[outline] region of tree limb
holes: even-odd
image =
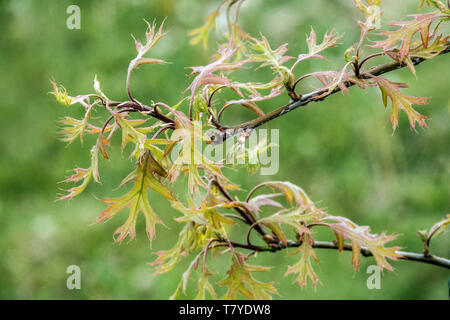
[[[433,255],[429,255],[427,256],[421,253],[408,252],[404,251],[397,251],[398,254],[401,255],[400,260],[414,261],[438,266],[445,268],[450,269],[450,259],[445,258]],[[274,252],[289,248],[293,248],[298,247],[303,243],[301,242],[288,241],[287,247],[282,244],[276,247],[268,246],[261,246],[247,245],[234,242],[230,243],[235,247],[241,248],[258,252]],[[338,246],[337,243],[330,241],[314,241],[312,248],[323,249],[329,249],[338,250]],[[361,247],[361,255],[365,257],[369,257],[373,256],[369,249],[365,247]],[[352,251],[352,245],[345,243],[343,249],[345,251]]]
[[[239,132],[243,130],[252,130],[270,121],[286,114],[294,110],[305,106],[311,102],[321,101],[333,94],[334,94],[342,90],[337,86],[331,93],[321,98],[317,98],[327,91],[323,89],[318,90],[302,95],[299,100],[291,102],[262,116],[248,122],[243,123],[239,125],[227,128],[227,130],[222,133],[222,139],[216,139],[216,143],[220,143]],[[402,64],[397,62],[390,62],[370,69],[366,73],[377,76],[399,69],[406,67],[406,64]],[[416,57],[412,57],[411,59],[414,65],[418,65],[427,59]],[[450,53],[450,42],[446,48],[439,55]],[[344,85],[348,88],[354,85],[354,83],[348,82],[344,82]],[[369,76],[363,76],[361,77],[367,79]]]

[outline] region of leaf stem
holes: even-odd
[[[231,127],[225,131],[222,132],[222,139],[218,140],[222,142],[228,138],[243,130],[250,129],[254,129],[268,122],[284,115],[294,110],[305,106],[311,102],[321,101],[333,94],[334,94],[342,90],[338,86],[334,90],[325,96],[318,98],[327,91],[323,89],[318,90],[302,95],[300,99],[296,101],[292,101],[289,103],[262,116],[248,122],[243,123],[239,125]],[[402,63],[395,62],[391,62],[370,69],[367,73],[377,76],[399,69],[404,68],[406,65]],[[412,57],[411,59],[414,65],[418,65],[427,59],[416,57]],[[450,43],[447,43],[446,49],[443,50],[439,55],[450,53]],[[345,81],[344,84],[347,88],[354,85],[354,83]]]
[[[443,257],[432,255],[427,256],[421,253],[410,252],[404,251],[396,251],[400,255],[399,260],[412,261],[434,265],[448,269],[450,269],[450,260]],[[293,248],[301,246],[302,242],[288,241],[287,246],[284,246],[281,242],[277,247],[269,246],[257,246],[250,244],[244,244],[233,242],[229,242],[235,247],[259,252],[274,252],[282,250],[289,248]],[[339,250],[337,243],[332,241],[314,241],[314,242],[312,247],[316,249],[324,249]],[[361,254],[365,257],[369,257],[373,256],[369,249],[365,247],[361,247]],[[352,251],[352,245],[347,243],[343,247],[343,251]]]

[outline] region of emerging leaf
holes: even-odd
[[[319,53],[329,48],[335,47],[338,43],[342,36],[337,36],[333,28],[330,33],[326,33],[321,44],[317,44],[317,36],[314,30],[311,27],[311,33],[307,39],[307,43],[309,51],[307,54],[300,54],[295,62],[291,68],[292,72],[297,65],[297,64],[307,59],[314,58],[324,59],[323,55],[319,55]]]
[[[366,247],[373,255],[380,270],[386,269],[393,272],[392,266],[387,262],[386,258],[396,260],[402,256],[396,252],[402,248],[398,247],[392,247],[386,248],[385,245],[396,238],[396,235],[392,235],[388,236],[384,233],[379,235],[370,233],[370,228],[366,226],[358,226],[348,219],[342,217],[328,216],[323,220],[331,220],[337,222],[328,225],[334,231],[338,238],[338,242],[342,243],[343,239],[348,239],[351,241],[353,250],[352,253],[352,263],[356,271],[359,267],[359,264],[361,252],[361,247]]]
[[[131,140],[135,144],[135,148],[131,154],[131,156],[138,158],[144,153],[147,136],[134,127],[143,124],[146,120],[130,120],[126,119],[126,115],[123,113],[117,113],[113,116],[115,116],[116,121],[122,129],[122,151]]]
[[[202,141],[210,142],[210,140],[199,127],[198,122],[193,123],[181,112],[176,111],[174,114],[175,116],[175,126],[177,130],[172,134],[171,139],[176,142],[181,146],[181,150],[168,173],[169,180],[173,182],[176,180],[182,171],[186,171],[188,175],[188,188],[191,194],[198,190],[198,187],[206,188],[207,186],[201,175],[199,170],[203,170],[207,174],[214,176],[226,182],[227,178],[221,173],[222,164],[213,162],[203,155],[200,149]]]
[[[401,27],[397,30],[393,31],[381,31],[378,35],[387,37],[387,39],[376,42],[372,47],[376,48],[381,47],[385,52],[394,47],[397,43],[401,43],[400,50],[400,60],[402,61],[407,56],[409,56],[412,45],[413,38],[415,34],[420,33],[423,47],[428,47],[428,42],[430,37],[429,30],[431,24],[438,19],[445,17],[446,16],[439,13],[430,13],[424,14],[409,15],[414,19],[406,22],[397,22],[391,23],[391,25]]]
[[[441,1],[435,0],[421,0],[421,2],[419,6],[419,8],[422,8],[425,3],[429,6],[433,6],[439,9],[442,13],[449,14],[450,14],[450,9],[444,5]]]
[[[382,13],[380,7],[382,0],[365,0],[367,6],[363,4],[363,0],[354,0],[356,6],[364,15],[366,19],[365,23],[361,22],[359,23],[365,32],[376,28],[376,23],[380,20]]]
[[[53,92],[51,92],[55,97],[59,103],[65,106],[68,106],[72,104],[71,98],[68,95],[67,91],[63,86],[59,86],[59,88],[55,81],[51,81],[53,88]]]
[[[274,282],[264,283],[253,278],[252,273],[257,272],[265,272],[270,270],[270,268],[261,266],[250,265],[245,262],[248,258],[247,256],[238,252],[233,252],[232,260],[232,264],[230,268],[227,272],[228,276],[227,278],[219,282],[219,285],[224,286],[228,286],[228,289],[223,299],[230,300],[236,299],[238,292],[248,299],[259,300],[267,300],[272,298],[270,294],[276,294],[277,290],[273,286]]]
[[[312,247],[312,238],[308,234],[304,234],[303,241],[301,245],[293,254],[301,253],[301,257],[299,262],[291,266],[288,266],[288,271],[284,274],[299,273],[295,281],[302,287],[307,285],[307,279],[310,279],[314,286],[316,286],[319,280],[319,279],[312,266],[311,260],[313,260],[319,264],[320,262],[315,253]]]
[[[171,191],[164,186],[157,177],[166,177],[166,172],[153,157],[149,150],[138,160],[137,168],[124,179],[120,185],[120,187],[130,182],[134,182],[134,186],[130,191],[120,198],[108,198],[101,200],[109,207],[104,210],[96,221],[99,222],[111,218],[119,212],[126,208],[130,210],[128,218],[125,223],[114,232],[114,235],[118,234],[115,242],[122,242],[128,235],[131,241],[136,237],[136,222],[140,211],[144,215],[146,222],[146,231],[151,242],[155,235],[155,228],[156,224],[162,224],[162,222],[152,209],[148,200],[148,189],[151,189],[172,201],[177,201]]]
[[[445,232],[447,227],[450,223],[450,214],[447,214],[447,218],[439,222],[432,226],[432,227],[428,232],[424,230],[425,231],[419,231],[418,234],[422,241],[424,246],[424,254],[429,254],[429,248],[431,240],[433,237],[437,237],[444,233]]]
[[[421,127],[427,127],[425,122],[428,118],[415,111],[412,106],[413,104],[420,105],[425,105],[428,101],[428,99],[424,97],[407,96],[400,91],[401,88],[407,88],[408,85],[401,83],[396,83],[380,77],[371,76],[376,82],[382,93],[384,106],[387,107],[389,97],[392,103],[392,110],[389,119],[391,120],[393,129],[395,131],[398,125],[399,113],[401,109],[407,114],[411,128],[415,129],[415,122],[418,122]]]
[[[203,43],[203,46],[206,51],[206,47],[207,49],[210,30],[213,29],[216,31],[216,20],[218,16],[220,13],[220,9],[221,5],[209,15],[206,17],[204,25],[198,28],[194,29],[189,32],[189,35],[193,37],[192,38],[190,42],[191,45],[195,45],[201,42]]]
[[[223,75],[216,75],[215,72],[222,71],[232,71],[240,69],[248,61],[246,60],[234,62],[229,62],[240,46],[233,47],[233,41],[231,40],[226,48],[219,45],[218,56],[219,56],[216,60],[205,66],[199,66],[189,67],[193,70],[191,75],[196,75],[190,86],[188,88],[191,92],[190,105],[192,109],[194,103],[196,92],[200,86],[209,84],[210,85],[228,85],[232,82]]]
[[[284,55],[288,52],[287,45],[288,44],[284,44],[275,49],[272,49],[266,37],[262,36],[261,40],[251,37],[251,48],[256,52],[249,55],[250,62],[260,63],[260,67],[268,66],[279,76],[284,84],[290,88],[293,84],[294,80],[294,76],[291,70],[283,65],[294,57]]]
[[[81,184],[68,190],[67,189],[68,194],[61,196],[56,200],[67,200],[72,198],[82,193],[86,188],[92,179],[92,178],[97,182],[99,182],[98,163],[98,146],[96,145],[92,147],[91,152],[91,163],[90,167],[86,169],[82,168],[75,168],[74,171],[75,173],[70,177],[61,182],[77,182],[81,181]]]

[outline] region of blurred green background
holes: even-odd
[[[82,107],[64,108],[49,94],[51,78],[63,84],[72,95],[92,92],[93,77],[97,74],[105,94],[116,100],[126,100],[125,77],[129,60],[136,56],[131,34],[143,39],[145,27],[143,19],[161,21],[165,16],[167,36],[154,48],[152,56],[166,59],[170,64],[142,68],[133,74],[133,92],[144,103],[161,100],[175,105],[189,84],[186,66],[204,65],[213,51],[205,52],[201,46],[190,47],[187,31],[201,25],[205,16],[214,9],[218,1],[154,0],[106,1],[61,1],[2,0],[0,4],[0,86],[2,94],[0,124],[0,299],[167,299],[174,290],[189,259],[168,274],[154,277],[148,263],[156,257],[152,252],[172,247],[179,227],[172,219],[178,215],[163,199],[152,199],[152,204],[169,228],[159,227],[151,249],[144,231],[144,220],[139,220],[137,240],[119,245],[113,244],[111,234],[126,218],[125,211],[105,224],[91,225],[104,206],[94,197],[117,196],[122,192],[112,190],[134,166],[117,144],[111,162],[100,161],[102,185],[91,185],[85,193],[69,202],[54,202],[60,181],[69,174],[66,170],[89,163],[88,151],[93,141],[87,138],[83,146],[77,141],[68,147],[57,139],[58,120],[66,115],[81,117]],[[247,175],[245,168],[229,172],[230,177],[247,190],[259,182],[270,180],[289,180],[303,187],[310,196],[331,213],[348,217],[361,225],[370,225],[373,231],[401,234],[395,244],[416,252],[421,252],[421,244],[416,235],[416,230],[429,228],[449,212],[448,180],[449,176],[449,56],[442,56],[417,67],[418,80],[405,69],[391,73],[387,77],[395,81],[407,81],[411,86],[407,93],[431,98],[430,104],[417,109],[431,119],[426,130],[420,128],[417,133],[409,128],[406,116],[402,113],[399,129],[393,134],[377,89],[361,90],[352,87],[350,94],[338,94],[319,104],[314,104],[271,122],[266,128],[280,128],[280,170],[276,176]],[[322,263],[316,270],[322,282],[315,288],[300,289],[292,276],[284,277],[286,266],[297,260],[287,253],[261,254],[252,262],[274,267],[272,271],[257,278],[276,281],[281,299],[447,299],[449,271],[434,266],[404,262],[393,262],[395,273],[383,272],[380,291],[366,289],[367,267],[375,262],[370,258],[362,260],[360,271],[355,273],[350,263],[350,254],[317,250]],[[248,0],[242,7],[241,23],[245,30],[256,36],[263,33],[275,47],[288,41],[291,55],[306,51],[305,38],[312,24],[321,39],[324,32],[333,28],[343,36],[340,46],[325,53],[328,60],[301,63],[296,74],[338,68],[343,65],[343,52],[360,37],[356,21],[361,18],[351,0],[329,1]],[[417,12],[418,1],[386,1],[384,22],[404,18],[406,14]],[[73,3],[81,7],[81,30],[68,30],[66,8]],[[81,290],[68,290],[66,268],[70,265],[81,266]],[[449,233],[432,242],[432,253],[449,256]],[[218,256],[210,268],[219,274],[213,279],[223,279],[230,262]],[[250,115],[236,108],[224,118],[231,123],[248,120]],[[287,102],[284,97],[274,102],[262,104],[265,111]],[[331,233],[318,234],[318,239],[331,239]],[[196,287],[192,284],[187,298],[195,296]],[[301,89],[306,92],[318,85],[311,83]],[[184,189],[177,189],[177,195],[183,197]],[[220,295],[225,288],[217,288]]]

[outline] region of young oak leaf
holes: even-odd
[[[148,198],[148,189],[151,189],[171,201],[177,201],[170,190],[163,185],[157,177],[164,177],[167,175],[165,171],[153,157],[150,151],[146,151],[138,161],[137,168],[126,177],[122,182],[119,187],[121,187],[131,182],[135,182],[133,188],[123,196],[119,198],[108,198],[100,200],[109,206],[104,210],[96,221],[97,223],[111,218],[119,212],[126,208],[129,208],[129,216],[125,223],[114,232],[114,235],[118,235],[115,241],[120,242],[129,236],[130,240],[134,239],[136,235],[136,224],[138,216],[140,212],[144,215],[146,222],[146,231],[150,241],[154,238],[156,224],[163,224],[151,207]]]
[[[85,132],[90,132],[86,129],[89,125],[88,121],[90,117],[92,106],[89,106],[86,111],[85,116],[80,120],[67,116],[63,119],[59,121],[61,123],[66,126],[59,131],[59,133],[62,137],[61,140],[70,144],[79,136],[82,144],[83,142],[83,136]]]
[[[205,50],[206,50],[208,46],[209,34],[211,29],[212,29],[217,32],[216,27],[216,20],[220,13],[220,9],[223,3],[221,3],[218,8],[211,13],[211,14],[206,17],[205,22],[202,26],[192,30],[188,33],[192,38],[190,42],[191,45],[195,45],[201,42],[203,43],[203,46]]]
[[[310,279],[314,286],[316,286],[319,280],[319,279],[313,268],[312,263],[313,259],[318,265],[320,262],[313,249],[312,244],[313,243],[312,239],[309,234],[304,234],[302,244],[292,255],[300,253],[301,255],[300,261],[290,267],[289,265],[285,275],[294,273],[298,274],[296,281],[301,287],[307,285],[307,279]]]
[[[131,60],[128,70],[128,75],[131,75],[132,70],[144,64],[159,64],[164,62],[163,60],[152,58],[145,58],[143,57],[150,49],[154,47],[163,36],[162,30],[164,23],[164,21],[156,32],[156,24],[150,24],[148,21],[144,20],[148,27],[145,34],[146,38],[145,45],[138,41],[133,37],[134,41],[135,41],[136,49],[138,53],[135,59]]]
[[[431,44],[426,47],[419,41],[412,42],[412,46],[416,45],[415,47],[411,48],[408,56],[405,56],[402,61],[399,49],[395,48],[385,53],[395,61],[401,64],[405,64],[414,75],[416,74],[413,58],[431,59],[437,56],[443,51],[448,48],[448,36],[442,39],[442,35],[438,35]],[[430,42],[434,37],[435,36],[430,36]]]
[[[283,65],[287,62],[295,57],[287,56],[285,55],[288,50],[286,43],[282,45],[275,49],[272,49],[266,37],[262,36],[261,40],[253,37],[250,38],[251,49],[255,52],[249,55],[248,56],[249,60],[260,64],[259,68],[264,67],[270,67],[279,77],[281,82],[290,88],[293,84],[294,80],[294,76],[291,70]]]
[[[192,109],[194,103],[196,92],[202,85],[228,85],[232,82],[223,75],[216,75],[215,72],[222,71],[232,71],[240,69],[241,67],[249,61],[245,60],[230,62],[229,61],[239,48],[239,45],[233,48],[233,40],[230,40],[227,47],[221,46],[219,44],[218,57],[216,60],[205,66],[198,66],[190,67],[192,71],[191,75],[195,75],[195,78],[187,89],[191,91],[190,104],[190,108]]]
[[[367,226],[359,226],[348,219],[343,217],[327,216],[324,220],[330,220],[336,222],[328,224],[336,235],[338,240],[339,248],[342,249],[343,242],[344,238],[350,240],[352,244],[352,263],[356,271],[359,267],[359,264],[362,246],[363,247],[367,248],[373,255],[380,270],[386,269],[393,272],[392,266],[387,262],[387,258],[394,260],[396,260],[402,256],[396,252],[402,248],[398,247],[386,247],[387,243],[396,239],[397,235],[387,235],[383,233],[379,235],[370,233],[370,228]]]
[[[204,133],[198,122],[192,123],[182,112],[174,111],[175,121],[175,130],[170,139],[180,146],[181,150],[174,161],[168,173],[169,180],[173,182],[177,179],[181,172],[185,171],[188,175],[188,188],[191,194],[198,190],[198,187],[208,188],[200,173],[201,169],[207,174],[214,176],[224,181],[228,180],[221,172],[223,164],[214,162],[209,159],[199,150],[202,142],[210,142],[210,140]]]
[[[426,255],[430,253],[428,253],[431,240],[433,237],[437,237],[444,233],[445,232],[447,227],[450,223],[450,214],[447,214],[447,218],[439,222],[432,226],[430,230],[428,232],[425,230],[417,232],[418,235],[421,239],[423,243],[424,247],[424,254]]]
[[[425,3],[429,6],[434,6],[439,9],[442,13],[449,14],[450,14],[450,9],[444,5],[441,1],[435,0],[421,0],[419,7],[420,8],[422,8],[423,7]]]
[[[317,72],[310,74],[319,80],[324,86],[320,90],[324,92],[313,98],[316,99],[321,99],[326,96],[332,93],[335,89],[339,88],[342,92],[349,92],[345,82],[352,82],[360,86],[361,86],[360,81],[356,80],[350,76],[346,68],[350,65],[349,61],[339,72],[335,71],[329,71]]]
[[[182,275],[181,280],[176,289],[174,293],[171,295],[170,300],[174,300],[178,298],[180,294],[181,293],[186,294],[186,291],[190,276],[191,276],[193,270],[198,268],[200,257],[202,257],[203,253],[203,251],[197,254],[197,255],[192,261],[189,266]]]
[[[411,128],[415,129],[415,123],[417,122],[422,127],[426,127],[425,120],[429,120],[426,116],[419,114],[412,106],[413,104],[418,105],[425,105],[429,99],[424,97],[407,96],[400,91],[401,88],[408,88],[408,85],[403,83],[396,83],[380,77],[372,76],[382,93],[383,103],[386,108],[388,104],[388,97],[391,101],[392,109],[389,119],[391,120],[393,129],[395,131],[398,125],[399,115],[400,110],[402,110],[407,114]]]
[[[305,223],[310,222],[314,222],[323,217],[324,213],[316,211],[305,213],[302,209],[298,208],[291,211],[287,210],[282,210],[270,216],[258,220],[258,223],[263,225],[267,227],[273,231],[276,236],[280,239],[285,246],[287,246],[287,238],[283,231],[281,226],[285,225],[289,226],[293,228],[297,234],[302,235],[309,232],[309,228],[306,228]]]
[[[400,54],[400,59],[402,62],[404,58],[410,54],[410,49],[412,45],[413,38],[415,34],[420,33],[423,47],[427,48],[430,37],[429,32],[430,25],[435,21],[441,18],[445,17],[445,15],[438,13],[428,13],[426,14],[409,15],[414,19],[406,22],[394,22],[390,25],[401,27],[397,30],[393,31],[381,31],[378,35],[387,37],[387,39],[378,41],[371,47],[378,48],[382,48],[386,52],[394,47],[397,43],[402,42],[399,50]]]
[[[136,145],[130,156],[138,158],[143,154],[145,150],[145,146],[147,139],[146,135],[134,127],[142,124],[147,120],[140,119],[136,120],[132,120],[126,119],[126,115],[123,113],[116,113],[114,116],[117,123],[122,130],[122,151],[127,144],[131,141]]]
[[[384,0],[366,0],[367,5],[368,6],[364,5],[363,0],[354,0],[356,6],[364,15],[366,19],[366,23],[359,22],[360,26],[364,28],[366,31],[371,30],[372,30],[376,27],[375,23],[380,20],[382,13],[382,12],[380,8],[381,2]]]
[[[248,257],[241,253],[234,251],[232,258],[232,264],[229,270],[227,271],[228,277],[218,283],[220,286],[228,286],[228,289],[223,298],[226,300],[236,300],[238,292],[248,299],[257,300],[268,300],[272,299],[271,294],[276,294],[277,290],[273,286],[274,282],[265,283],[257,280],[252,276],[252,273],[257,272],[267,272],[272,268],[266,267],[246,264]]]
[[[201,271],[200,273],[200,277],[197,284],[197,289],[198,293],[195,298],[197,300],[205,300],[206,298],[206,293],[208,292],[211,296],[213,299],[217,299],[216,293],[213,286],[211,284],[207,278],[213,275],[215,275],[205,266],[203,266]]]
[[[307,59],[314,58],[324,59],[323,55],[319,55],[319,53],[329,48],[335,47],[338,43],[342,36],[336,36],[334,29],[329,33],[325,33],[322,43],[317,44],[317,37],[316,33],[312,27],[310,34],[306,41],[307,43],[309,52],[306,54],[300,54],[295,62],[291,68],[292,72],[298,64],[302,61]]]
[[[279,191],[283,193],[286,198],[291,205],[295,204],[295,208],[296,207],[302,210],[306,213],[311,212],[323,212],[317,209],[312,201],[302,188],[288,181],[268,181],[260,184],[254,187],[249,193],[246,201],[249,202],[253,194],[259,189],[266,186]]]
[[[443,37],[442,35],[437,35],[434,41],[434,42],[427,47],[425,47],[421,45],[410,50],[410,53],[411,57],[417,57],[425,59],[430,59],[435,57],[441,53],[443,51],[448,48],[449,44],[449,40],[450,36]]]
[[[55,97],[57,101],[61,104],[65,106],[69,106],[72,104],[72,100],[70,96],[69,97],[67,91],[62,85],[58,86],[55,81],[51,81],[53,88],[53,92],[51,92]]]
[[[90,167],[86,169],[84,168],[77,168],[73,169],[74,173],[73,175],[61,182],[82,182],[78,186],[71,188],[67,190],[68,194],[59,197],[57,200],[67,200],[72,198],[82,193],[86,188],[89,184],[92,179],[97,182],[99,182],[98,161],[98,145],[94,145],[91,149],[90,154],[91,152],[91,163]]]
[[[249,204],[256,208],[258,212],[262,206],[270,206],[280,208],[284,207],[277,201],[276,201],[272,199],[278,197],[282,194],[278,193],[273,193],[275,194],[265,194],[257,196],[248,201]]]
[[[192,224],[185,224],[185,225],[178,235],[178,241],[172,248],[168,250],[162,250],[155,253],[159,256],[149,265],[157,265],[155,275],[158,275],[166,273],[172,270],[181,259],[183,257],[190,253],[194,249],[190,243],[190,239],[192,235]]]

